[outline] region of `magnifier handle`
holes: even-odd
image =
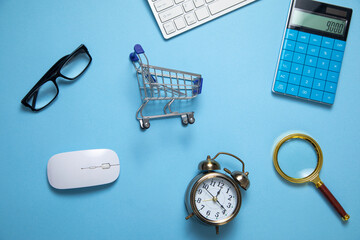
[[[328,188],[322,182],[322,185],[317,188],[321,191],[321,192],[332,205],[336,210],[345,222],[346,221],[351,217],[346,213],[346,212],[341,205],[332,194]]]

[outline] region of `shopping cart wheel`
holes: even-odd
[[[141,119],[139,120],[141,129],[147,129],[151,126],[150,125],[149,119]]]
[[[188,116],[186,115],[181,115],[182,123],[183,125],[187,125],[189,123],[188,120]]]
[[[191,125],[192,124],[195,122],[194,114],[192,113],[187,115],[188,119],[188,121]]]

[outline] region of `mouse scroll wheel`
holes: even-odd
[[[111,167],[110,163],[104,163],[101,165],[102,169],[109,169]]]

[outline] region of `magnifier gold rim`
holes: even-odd
[[[314,139],[307,135],[299,133],[295,133],[287,136],[280,140],[277,144],[274,150],[273,157],[273,163],[277,172],[279,173],[279,175],[288,181],[295,183],[303,183],[311,181],[312,182],[318,187],[319,183],[321,186],[321,181],[319,177],[319,173],[321,169],[323,162],[323,155],[321,149],[319,145]],[[315,169],[311,174],[304,178],[294,178],[289,176],[283,172],[278,163],[278,154],[279,150],[283,144],[292,139],[302,139],[308,141],[314,148],[316,152],[318,160],[317,165]]]

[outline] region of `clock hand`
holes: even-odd
[[[215,198],[208,189],[205,188],[206,191],[210,194],[213,199]]]
[[[217,192],[216,199],[220,193],[222,189],[221,187],[220,190]]]
[[[209,201],[213,201],[213,198],[205,200],[202,201],[204,202]]]

